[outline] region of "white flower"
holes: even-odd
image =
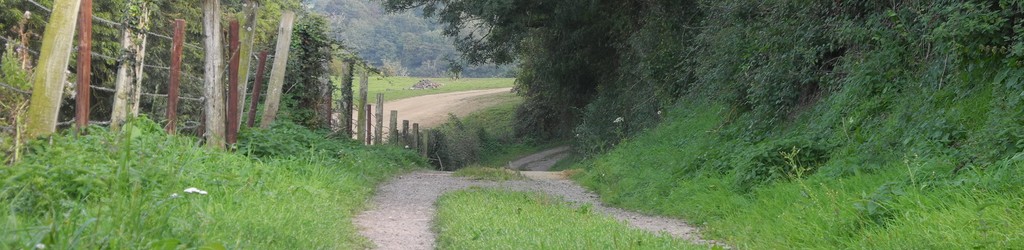
[[[578,137],[581,135],[577,133],[575,136]]]
[[[194,187],[191,187],[184,190],[185,193],[192,193],[204,195],[208,194],[207,192]]]
[[[46,247],[46,245],[42,243],[39,243],[35,245],[35,248],[38,249],[45,249]]]
[[[406,149],[410,148],[409,145],[405,145],[404,148]]]
[[[660,109],[658,112],[657,110],[657,115],[661,115],[662,113],[662,112]]]
[[[625,120],[621,117],[616,118],[613,122],[614,123],[620,123],[624,121]]]
[[[172,193],[170,196],[170,198],[178,198],[181,196],[177,193]]]

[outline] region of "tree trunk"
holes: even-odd
[[[40,55],[34,77],[33,90],[28,116],[27,132],[29,136],[34,137],[49,135],[56,130],[57,117],[61,102],[66,74],[73,43],[77,17],[81,2],[77,0],[55,0],[53,10],[44,33]]]
[[[248,86],[253,51],[252,50],[255,38],[256,20],[258,13],[259,3],[251,0],[247,0],[244,9],[244,21],[242,29],[240,30],[241,42],[241,47],[238,54],[240,60],[238,93],[240,94],[239,101],[239,114],[245,113],[245,108]],[[238,125],[240,129],[242,119],[239,119]]]
[[[285,76],[289,50],[291,42],[292,31],[295,15],[293,11],[283,11],[279,29],[274,61],[269,83],[265,105],[265,110],[262,118],[260,127],[266,129],[276,118],[279,108],[283,85],[284,77]]]
[[[224,87],[221,81],[223,71],[222,44],[220,21],[220,0],[203,0],[203,17],[205,56],[204,78],[205,116],[205,131],[206,145],[211,148],[222,149],[225,147],[225,136],[224,132],[225,128],[224,103]]]

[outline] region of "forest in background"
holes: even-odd
[[[378,1],[366,0],[308,0],[303,3],[308,10],[325,15],[331,28],[329,36],[342,42],[370,64],[389,76],[440,77],[452,77],[452,69],[459,71],[463,77],[482,78],[514,76],[514,65],[497,65],[491,64],[473,65],[464,60],[452,44],[451,38],[443,35],[442,31],[443,27],[431,19],[424,18],[419,10],[414,11],[390,13],[385,10]]]

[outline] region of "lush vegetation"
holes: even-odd
[[[1024,149],[1024,103],[1020,94],[1024,88],[1024,19],[1020,18],[1024,5],[1020,0],[862,1],[725,0],[655,1],[611,0],[557,2],[529,0],[482,3],[471,1],[385,0],[390,9],[420,8],[439,20],[472,62],[520,63],[517,84],[526,99],[515,117],[517,135],[539,138],[572,138],[581,158],[582,182],[598,191],[607,201],[628,207],[687,218],[707,225],[708,234],[741,248],[1020,248],[1022,211],[1021,154]],[[468,27],[485,27],[486,35],[461,31]]]
[[[111,133],[99,128],[91,128],[88,135],[60,135],[48,140],[33,141],[25,158],[13,166],[0,168],[0,210],[5,218],[0,224],[0,248],[29,249],[41,244],[48,248],[178,249],[183,248],[286,248],[290,249],[363,248],[369,244],[357,236],[350,218],[366,201],[376,183],[397,172],[422,163],[416,156],[404,150],[388,147],[363,147],[349,140],[331,139],[290,123],[280,123],[271,130],[249,131],[243,134],[238,154],[199,148],[194,138],[166,135],[160,126],[145,119],[138,119],[126,126],[121,133]]]
[[[439,249],[503,249],[516,248],[539,249],[704,249],[708,247],[692,245],[682,240],[663,235],[659,236],[636,229],[631,229],[612,218],[594,213],[589,204],[576,207],[554,197],[536,193],[515,192],[490,189],[471,189],[449,193],[442,196],[438,203],[437,229],[439,233],[438,244]]]

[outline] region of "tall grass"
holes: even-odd
[[[722,240],[741,249],[824,249],[847,248],[882,249],[1024,249],[1024,188],[1019,184],[1024,163],[1015,157],[984,166],[965,167],[959,170],[941,153],[919,155],[913,147],[904,151],[859,151],[864,145],[859,143],[833,144],[824,162],[809,160],[821,158],[797,152],[815,144],[814,140],[801,139],[800,134],[813,133],[815,124],[823,122],[820,114],[830,112],[827,105],[799,120],[795,125],[756,143],[729,136],[730,131],[741,131],[748,123],[728,115],[728,110],[720,106],[707,104],[689,104],[672,112],[668,122],[649,132],[625,142],[608,154],[584,161],[576,166],[587,170],[578,177],[580,182],[598,192],[605,201],[622,206],[655,213],[681,217],[705,227],[704,231],[710,238]],[[894,134],[878,126],[855,130],[839,130],[837,138],[856,138],[871,133]],[[773,177],[763,179],[749,178],[751,172]],[[950,105],[971,105],[969,101]]]
[[[439,249],[708,249],[665,235],[658,235],[631,228],[610,217],[593,213],[589,205],[574,207],[559,199],[538,193],[516,192],[491,189],[469,189],[445,194],[438,202],[439,209],[436,228],[439,233],[437,244]]]
[[[350,219],[372,192],[374,184],[395,173],[420,163],[415,156],[401,150],[389,148],[367,148],[323,140],[318,144],[338,144],[330,147],[305,144],[306,150],[286,155],[265,155],[258,159],[243,154],[209,150],[198,146],[194,138],[166,135],[158,125],[140,118],[126,125],[123,133],[114,133],[92,127],[88,136],[58,135],[50,142],[46,140],[35,141],[24,160],[13,166],[1,168],[0,211],[6,219],[0,220],[0,248],[27,249],[39,245],[55,249],[83,248],[152,249],[202,248],[219,249],[349,249],[367,247],[367,242],[357,236]],[[208,194],[186,193],[186,188],[202,189]]]

